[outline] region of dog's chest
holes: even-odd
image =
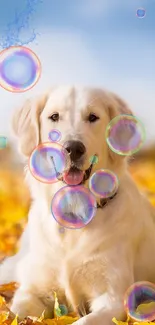
[[[94,218],[91,223],[82,229],[66,229],[62,230],[55,221],[48,217],[49,223],[46,223],[46,231],[43,237],[47,245],[45,249],[51,268],[54,268],[54,272],[56,276],[59,288],[63,289],[67,298],[74,306],[78,304],[83,300],[90,301],[100,295],[105,291],[105,281],[104,281],[106,270],[106,265],[104,262],[102,242],[104,237],[104,228],[100,226],[97,227],[98,222],[97,218]]]
[[[63,245],[61,247],[61,257],[59,272],[59,279],[60,287],[63,288],[69,301],[74,305],[72,306],[79,305],[83,301],[90,301],[105,291],[105,281],[106,265],[102,256],[95,251],[91,250],[91,244],[88,248],[88,242],[84,235],[79,236],[79,233],[75,231],[73,239],[69,236],[63,234],[64,238],[62,241]],[[71,231],[74,232],[74,230]]]
[[[69,259],[64,262],[63,267],[60,272],[60,286],[63,287],[68,301],[70,301],[71,305],[82,315],[89,313],[91,304],[94,299],[103,294],[106,290],[106,283],[105,279],[106,269],[105,265],[99,257],[93,256],[91,258],[81,253],[81,259],[79,256],[75,256]]]

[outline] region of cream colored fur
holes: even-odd
[[[119,319],[124,319],[125,315],[123,304],[124,295],[127,289],[133,282],[141,280],[155,282],[155,226],[153,218],[155,213],[145,197],[140,193],[128,172],[126,159],[114,153],[108,148],[105,138],[105,130],[107,125],[112,118],[122,113],[132,114],[126,104],[119,98],[110,92],[97,89],[66,87],[55,87],[44,95],[34,100],[27,101],[23,107],[14,115],[13,127],[18,139],[20,152],[28,158],[38,143],[48,141],[49,131],[53,128],[57,129],[63,134],[60,142],[63,146],[65,141],[72,139],[82,141],[87,149],[84,169],[88,169],[90,157],[97,152],[99,159],[98,164],[94,165],[93,172],[101,168],[108,168],[116,173],[120,183],[118,193],[114,199],[102,209],[98,209],[93,221],[82,229],[76,230],[66,229],[63,235],[59,231],[59,227],[51,213],[51,201],[53,196],[64,184],[60,182],[50,185],[39,182],[33,177],[27,167],[26,176],[33,200],[29,214],[29,222],[23,238],[20,252],[13,258],[4,262],[0,269],[0,282],[17,281],[21,284],[14,297],[11,310],[21,317],[29,315],[39,316],[45,308],[52,310],[53,291],[57,292],[60,303],[72,305],[74,309],[82,312],[89,307],[91,312],[78,320],[75,325],[111,325],[113,316]],[[101,117],[96,123],[91,124],[85,120],[90,111]],[[58,111],[61,117],[59,123],[53,123],[48,117]]]

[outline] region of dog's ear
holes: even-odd
[[[12,127],[14,134],[18,137],[19,145],[19,149],[22,154],[27,157],[29,156],[35,147],[39,144],[40,138],[39,121],[39,117],[45,105],[48,98],[48,94],[44,94],[34,100],[32,99],[26,101],[23,106],[14,113],[12,121]]]
[[[133,115],[133,113],[128,105],[125,101],[115,94],[114,93],[110,93],[110,95],[112,98],[112,105],[109,106],[109,112],[110,120],[117,116],[117,115],[124,114],[128,114]]]

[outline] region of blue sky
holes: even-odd
[[[129,102],[130,105],[146,126],[148,139],[155,139],[155,131],[153,115],[155,119],[155,38],[155,0],[43,0],[42,3],[37,0],[32,0],[36,2],[35,9],[30,18],[27,27],[22,30],[20,37],[24,40],[31,36],[33,28],[39,35],[34,42],[26,45],[34,50],[39,57],[42,63],[42,77],[36,87],[29,91],[23,94],[12,94],[1,88],[0,89],[0,96],[3,106],[0,111],[0,133],[8,134],[9,130],[9,119],[15,107],[26,98],[51,85],[57,83],[62,83],[94,85],[106,88],[116,92]],[[8,23],[14,20],[15,14],[24,11],[26,7],[26,0],[1,0],[0,17],[0,40],[5,37],[5,31]],[[141,7],[146,8],[146,16],[142,19],[136,18],[136,10]],[[7,117],[7,124],[4,123]]]

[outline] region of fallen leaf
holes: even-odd
[[[111,320],[117,325],[128,325],[128,319],[126,322],[118,321],[117,320],[115,317]]]
[[[3,292],[10,291],[14,291],[18,288],[18,284],[14,282],[12,282],[7,284],[1,285],[0,286],[0,293]]]
[[[0,317],[0,324],[2,324],[7,320],[9,316],[9,312],[1,312]]]
[[[5,306],[5,300],[1,295],[0,298],[0,306],[1,308],[4,304]]]
[[[11,325],[18,325],[18,320],[17,322],[18,316],[14,317],[16,318],[11,322]]]
[[[77,317],[75,318],[67,316],[62,316],[62,317],[55,319],[57,318],[53,319],[47,319],[43,321],[43,324],[48,325],[65,325],[72,324],[80,318]]]

